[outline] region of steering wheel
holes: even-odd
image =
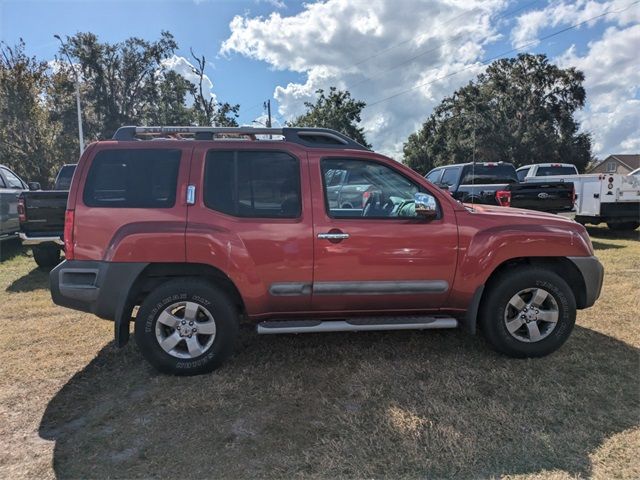
[[[374,217],[385,217],[390,216],[390,212],[392,211],[394,206],[392,202],[379,191],[371,193],[364,206],[362,216],[365,217],[369,216]]]

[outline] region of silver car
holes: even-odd
[[[18,202],[18,198],[22,192],[29,189],[28,185],[19,177],[7,167],[0,165],[0,240],[12,237],[19,231]]]

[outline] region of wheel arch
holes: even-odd
[[[115,322],[115,339],[118,346],[122,348],[129,340],[129,326],[134,308],[142,303],[150,292],[167,281],[179,278],[187,278],[204,279],[224,291],[229,297],[238,310],[239,315],[245,315],[246,309],[242,296],[233,281],[223,272],[217,268],[210,265],[197,263],[152,263],[143,269],[133,282],[126,298],[122,314]]]
[[[478,313],[492,286],[502,275],[511,269],[523,266],[534,266],[547,269],[555,273],[565,280],[573,293],[576,301],[576,305],[578,309],[585,308],[587,297],[585,281],[576,265],[565,257],[518,257],[506,260],[497,266],[490,274],[485,283],[477,289],[473,299],[471,307],[467,314],[465,321],[467,331],[472,334],[476,333],[478,321]]]
[[[584,279],[577,266],[566,257],[520,257],[507,260],[496,267],[490,275],[485,283],[485,287],[484,291],[487,292],[489,285],[507,271],[512,268],[525,265],[528,266],[544,268],[555,273],[565,280],[572,291],[576,301],[577,309],[584,308],[586,301],[586,287]],[[485,295],[483,293],[483,300]]]

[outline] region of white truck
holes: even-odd
[[[636,175],[608,174],[588,174],[548,175],[548,170],[540,169],[540,167],[566,168],[570,165],[573,168],[565,171],[576,171],[575,166],[568,164],[541,164],[522,167],[518,170],[527,172],[523,179],[525,183],[548,182],[573,182],[575,191],[575,199],[574,208],[576,221],[582,224],[595,224],[606,223],[611,230],[634,230],[640,227],[640,177]],[[546,172],[537,176],[536,172]]]

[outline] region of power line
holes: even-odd
[[[484,60],[479,65],[484,65],[498,58],[523,49],[561,34],[579,27],[587,23],[612,13],[622,13],[640,2],[640,0],[637,0],[621,10],[610,10],[603,13],[567,27],[520,46],[500,53]],[[429,81],[409,88],[392,95],[367,104],[370,107],[384,102],[405,94],[419,88],[430,85],[444,79],[449,78],[477,66],[477,64],[473,64],[466,67]]]

